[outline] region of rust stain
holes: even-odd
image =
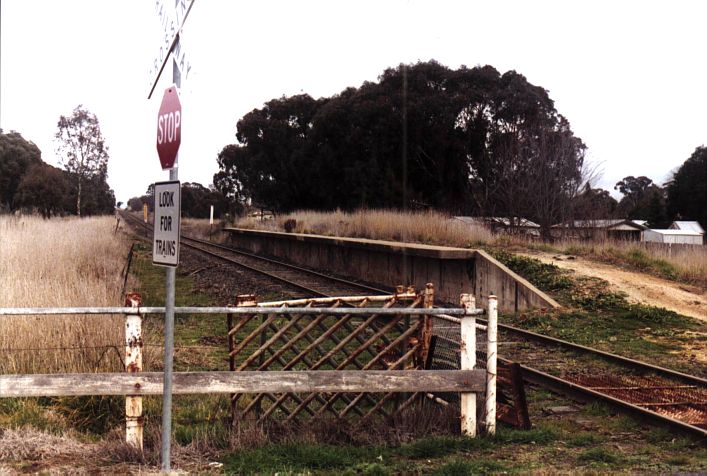
[[[565,377],[566,379],[589,388],[593,388],[613,397],[694,426],[707,429],[707,389],[694,386],[677,385],[670,381],[659,377],[627,376],[618,376],[611,374],[588,375],[584,374],[577,374]]]
[[[143,347],[143,340],[141,336],[132,336],[126,341],[126,346],[132,348],[139,347],[139,348]]]
[[[142,305],[142,298],[140,293],[134,292],[129,292],[131,293],[126,293],[125,300],[125,306],[138,307]]]

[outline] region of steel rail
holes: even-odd
[[[670,377],[689,381],[695,383],[707,385],[707,378],[687,374],[652,364],[640,361],[608,352],[541,334],[519,328],[505,324],[498,323],[498,328],[507,331],[518,334],[533,340],[554,344],[585,353],[593,355],[598,355],[605,358],[637,369],[644,370],[648,369],[654,372]],[[336,278],[353,287],[363,286],[357,283]],[[366,286],[366,289],[376,292],[385,293],[390,292],[380,289]],[[235,250],[231,248],[220,245],[218,246],[237,253],[241,253],[240,250]],[[269,259],[247,253],[245,253],[256,259],[262,259],[267,261]],[[146,227],[144,223],[132,215],[128,214],[130,218],[137,221],[142,225]],[[325,294],[315,290],[310,290],[318,295],[325,296]],[[256,268],[249,267],[249,269],[261,273],[263,272]],[[486,323],[485,319],[478,319],[478,323]],[[329,278],[324,274],[313,272],[317,274],[322,277]],[[304,268],[297,268],[305,272],[312,272]],[[449,321],[456,322],[455,318],[452,317]],[[277,263],[287,265],[286,263],[275,262]],[[186,238],[194,240],[193,238],[188,237]]]
[[[640,415],[648,417],[662,423],[667,423],[681,429],[703,436],[707,436],[707,430],[689,424],[652,411],[606,394],[558,377],[546,373],[534,368],[522,364],[524,377],[527,381],[553,390],[571,397],[582,396],[581,400],[594,399],[600,399],[612,405]],[[498,323],[498,329],[521,335],[529,340],[538,341],[542,343],[557,345],[578,352],[595,356],[635,369],[660,374],[664,376],[702,385],[707,384],[707,379],[632,359],[608,352],[507,325]],[[290,266],[303,272],[316,274],[327,279],[332,277],[303,268],[272,260],[274,263]],[[364,287],[368,290],[384,293],[387,291],[344,280],[340,280],[350,286],[357,287]],[[269,259],[223,246],[217,245],[234,253],[243,254],[265,261]],[[455,322],[459,320],[448,313],[436,317]],[[326,294],[312,289],[308,290],[320,296],[326,296]],[[262,274],[268,274],[255,268],[247,267]],[[486,323],[484,319],[476,319],[481,323]],[[186,238],[196,241],[202,241],[188,237]],[[204,242],[212,247],[213,243]],[[273,278],[280,280],[287,280],[277,277]],[[200,249],[191,244],[192,248]],[[289,283],[299,287],[296,283]],[[213,254],[204,250],[200,250],[208,253]],[[214,255],[225,259],[219,255]]]
[[[223,245],[187,236],[183,236],[182,238],[238,254],[262,261],[281,266],[294,270],[302,272],[329,280],[371,291],[381,293],[390,293],[392,290],[382,290],[365,284],[353,282],[345,279],[325,274],[320,272],[262,256],[236,249]]]
[[[239,250],[234,249],[223,245],[213,243],[182,235],[182,240],[194,241],[209,246],[221,249],[236,254],[288,268],[296,271],[305,273],[352,287],[384,294],[390,293],[390,290],[382,290],[359,283],[355,283],[344,279],[331,276],[315,271],[293,265]],[[182,244],[188,247],[249,270],[309,293],[324,297],[330,297],[330,296],[318,290],[258,268],[249,265],[228,257],[189,243],[182,241]],[[145,230],[150,230],[150,226],[128,213],[124,215],[135,223],[139,223]]]
[[[299,289],[306,292],[324,297],[328,297],[328,295],[322,293],[317,290],[304,285],[282,277],[267,271],[257,268],[227,257],[188,243],[181,242],[186,246],[212,256],[257,273]],[[232,252],[238,254],[237,250]]]
[[[636,369],[645,370],[649,370],[655,373],[668,377],[683,380],[702,385],[707,385],[707,378],[703,378],[695,375],[686,374],[678,371],[662,367],[597,349],[563,340],[526,330],[503,324],[498,324],[499,329],[503,329],[512,333],[516,333],[530,339],[547,343],[554,344],[583,353],[593,355],[600,356],[607,359]],[[487,322],[482,319],[477,319],[482,322]]]
[[[552,375],[531,367],[521,364],[523,372],[523,379],[529,382],[552,390],[556,392],[584,402],[598,400],[602,400],[613,406],[630,412],[641,417],[645,417],[662,424],[667,424],[703,437],[707,437],[707,430],[653,411],[644,407],[639,406],[573,382]],[[498,357],[498,361],[508,365],[511,361]]]

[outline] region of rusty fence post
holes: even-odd
[[[490,435],[494,435],[496,430],[496,400],[497,370],[497,341],[498,301],[496,296],[492,294],[488,298],[487,346],[486,381],[485,423],[486,433]]]
[[[126,314],[125,337],[125,368],[128,373],[134,373],[141,372],[143,368],[143,358],[142,351],[143,347],[142,328],[142,317],[138,314]],[[126,442],[131,446],[143,452],[143,427],[144,425],[142,397],[127,395],[125,400],[126,416]],[[141,297],[139,293],[127,293],[125,300],[125,307],[139,308],[142,303]]]
[[[474,315],[464,315],[461,319],[461,370],[474,370],[476,363],[476,319]],[[461,431],[463,435],[472,437],[476,436],[476,394],[472,392],[466,392],[460,394]],[[472,294],[461,294],[460,305],[467,311],[471,311],[475,309],[475,300]]]
[[[422,343],[421,367],[424,368],[424,363],[427,362],[429,351],[430,353],[430,344],[433,333],[433,318],[429,315],[422,315],[422,322],[421,341]],[[432,309],[434,306],[434,283],[427,283],[424,292],[423,308]]]

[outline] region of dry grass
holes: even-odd
[[[223,227],[223,223],[219,220],[215,220],[213,225],[209,225],[209,219],[185,218],[181,218],[181,224],[182,232],[188,236],[208,240],[210,235],[211,235],[214,240],[220,236],[220,231]]]
[[[122,272],[129,245],[120,234],[114,234],[115,220],[111,217],[80,219],[76,218],[44,220],[36,217],[20,217],[1,216],[0,224],[0,307],[64,307],[121,305]],[[111,371],[122,369],[123,316],[0,316],[0,373],[33,373]]]
[[[670,246],[663,244],[605,240],[586,241],[570,240],[564,240],[553,244],[552,248],[566,254],[573,254],[585,256],[607,262],[625,265],[670,279],[697,285],[703,289],[707,289],[707,246],[679,245]]]
[[[535,248],[555,253],[577,254],[602,261],[623,265],[671,279],[696,285],[707,290],[707,246],[673,246],[671,250],[666,246],[642,243],[603,240],[595,241],[566,240],[547,245],[532,242],[520,236],[494,235],[484,227],[469,225],[438,212],[403,212],[379,210],[360,210],[353,212],[324,212],[300,211],[278,216],[274,219],[264,221],[250,218],[243,218],[235,223],[236,227],[277,231],[285,231],[285,223],[291,220],[296,221],[292,232],[335,236],[354,237],[462,247],[477,246]]]
[[[480,226],[474,227],[453,219],[441,213],[432,211],[420,212],[404,212],[381,210],[361,210],[352,212],[325,212],[299,211],[279,216],[274,220],[261,221],[245,218],[238,221],[235,226],[246,228],[266,229],[282,231],[287,220],[296,220],[293,232],[334,236],[340,236],[455,246],[467,247],[491,242],[493,238],[491,232]]]

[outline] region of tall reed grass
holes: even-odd
[[[47,221],[37,217],[24,217],[0,216],[0,307],[55,307],[112,306],[121,305],[122,272],[129,246],[120,234],[114,234],[115,221],[112,217],[52,219]],[[95,315],[91,316],[68,315],[64,316],[0,316],[0,373],[33,373],[115,371],[122,369],[123,333],[124,318],[120,316]]]
[[[481,225],[470,225],[438,212],[404,212],[381,210],[361,210],[352,212],[326,212],[298,211],[265,221],[249,218],[242,218],[235,223],[237,227],[278,231],[284,231],[286,222],[295,223],[292,232],[348,237],[354,237],[422,243],[436,245],[465,247],[474,246],[507,247],[524,249],[533,248],[556,253],[578,254],[597,260],[619,264],[667,278],[696,285],[707,290],[707,246],[667,246],[649,243],[628,242],[603,239],[591,241],[561,240],[551,244],[542,244],[521,236],[495,235]]]
[[[569,240],[562,240],[553,244],[551,249],[564,253],[591,257],[607,262],[619,264],[661,276],[666,278],[697,285],[703,288],[707,288],[707,247],[696,245],[671,245],[659,243],[633,242],[616,240],[601,239],[589,241]]]
[[[415,212],[404,212],[384,210],[360,210],[352,212],[339,211],[331,212],[300,211],[278,216],[275,220],[262,221],[244,218],[235,223],[237,227],[265,229],[283,231],[287,220],[296,220],[292,232],[324,235],[375,239],[466,247],[488,243],[493,240],[492,232],[481,226],[471,226],[441,213],[433,211]]]

